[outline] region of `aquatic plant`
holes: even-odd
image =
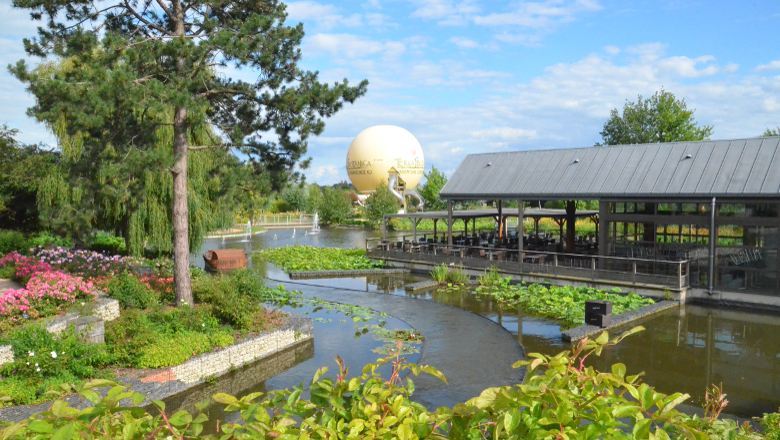
[[[296,271],[352,270],[380,268],[386,265],[382,262],[373,261],[367,258],[365,250],[359,249],[323,248],[300,245],[295,245],[268,249],[257,252],[260,257],[278,266],[287,272]]]
[[[462,265],[457,265],[459,266],[440,264],[442,265],[435,266],[431,273],[432,279],[442,285],[462,285],[468,282],[470,278],[464,270]]]
[[[487,296],[509,308],[515,307],[541,317],[553,319],[560,323],[563,328],[571,328],[584,323],[584,314],[585,302],[591,300],[606,300],[613,302],[613,314],[618,315],[655,302],[651,299],[642,297],[633,293],[625,295],[617,294],[621,291],[615,287],[611,292],[587,287],[557,286],[546,286],[538,284],[522,285],[510,285],[506,277],[504,285],[483,285],[474,290],[476,294]]]

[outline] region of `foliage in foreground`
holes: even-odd
[[[384,267],[383,263],[370,260],[366,256],[365,250],[361,249],[322,248],[309,246],[296,245],[263,250],[258,252],[261,257],[282,268],[285,272],[296,271],[350,270],[370,269]]]
[[[480,286],[474,291],[480,295],[485,295],[506,306],[520,308],[528,312],[542,317],[554,319],[565,328],[575,327],[584,323],[584,310],[586,301],[595,300],[605,300],[613,302],[613,314],[618,315],[655,302],[651,299],[641,297],[633,292],[626,295],[616,294],[621,291],[615,287],[612,294],[604,290],[585,287],[579,287],[567,286],[563,287],[534,284],[527,285],[523,284],[517,285],[510,284],[510,277],[502,278],[493,267],[479,278]]]
[[[224,405],[226,411],[239,413],[238,421],[218,425],[216,434],[202,435],[208,416],[202,412],[193,415],[185,411],[168,414],[162,401],[153,400],[154,415],[141,408],[120,406],[120,400],[129,399],[138,406],[146,397],[105,379],[64,387],[64,391],[74,391],[94,403],[95,407],[79,410],[69,407],[67,402],[58,399],[48,411],[5,427],[2,439],[112,439],[119,438],[172,439],[217,438],[221,440],[262,438],[287,440],[300,439],[398,438],[402,440],[437,439],[520,439],[524,438],[577,439],[673,439],[704,440],[708,439],[753,440],[763,438],[748,425],[738,426],[734,421],[719,418],[721,407],[706,407],[704,417],[684,415],[675,408],[690,397],[679,393],[666,395],[641,382],[641,375],[626,375],[626,365],[614,364],[609,372],[600,372],[584,365],[585,360],[642,328],[638,327],[610,341],[606,332],[593,341],[585,339],[570,351],[553,356],[530,354],[529,360],[517,362],[515,368],[526,368],[527,379],[524,384],[486,389],[480,396],[451,408],[442,407],[432,413],[411,399],[416,388],[410,376],[402,379],[407,372],[415,376],[424,373],[446,380],[436,368],[405,363],[400,356],[386,358],[365,366],[359,376],[350,378],[347,367],[337,358],[339,370],[334,379],[326,376],[327,368],[319,369],[311,381],[285,390],[250,394],[240,399],[226,394],[216,394],[213,400]],[[383,379],[378,372],[379,366],[392,364],[392,375]],[[769,430],[778,417],[774,413],[759,421]],[[107,397],[101,399],[96,388],[110,386]],[[196,406],[202,411],[209,403],[205,402]],[[302,398],[304,391],[309,391],[310,399]]]

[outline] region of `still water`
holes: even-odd
[[[778,410],[780,403],[780,314],[725,307],[686,305],[638,322],[647,330],[630,337],[591,362],[595,367],[608,371],[610,365],[619,362],[626,364],[629,374],[645,373],[644,380],[662,393],[684,392],[692,396],[685,408],[691,411],[700,406],[706,387],[711,384],[722,385],[729,401],[726,412],[736,417],[751,417]],[[361,278],[308,280],[291,282],[280,269],[257,258],[250,258],[250,264],[273,283],[275,279],[293,289],[296,283],[329,286],[426,299],[466,310],[485,317],[501,325],[515,336],[527,353],[537,352],[552,355],[569,348],[562,340],[559,326],[553,322],[527,315],[515,310],[505,310],[488,299],[479,300],[467,292],[443,292],[435,291],[408,293],[404,291],[404,284],[428,279],[423,275],[388,276]],[[278,374],[259,375],[246,391],[236,390],[235,395],[260,390],[285,388],[309,379],[320,366],[326,365],[335,370],[335,354],[349,355],[349,363],[355,372],[378,357],[372,350],[381,344],[368,337],[354,338],[355,328],[351,322],[341,323],[333,316],[328,316],[331,322],[315,322],[315,338],[309,354],[287,354],[284,362],[290,363],[290,368]],[[207,240],[203,249],[226,248],[244,248],[248,253],[266,248],[298,244],[326,247],[363,247],[366,238],[380,236],[379,232],[349,229],[323,229],[319,235],[305,235],[305,230],[279,230],[245,239]],[[405,328],[403,321],[388,322],[388,328]],[[314,317],[321,317],[322,311],[298,310]],[[195,255],[192,262],[202,268],[203,261],[200,255]]]

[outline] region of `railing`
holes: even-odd
[[[308,226],[312,225],[314,221],[314,215],[295,213],[282,213],[284,214],[279,214],[257,215],[252,221],[253,226],[269,227],[296,226],[306,225]]]
[[[423,261],[434,264],[457,264],[469,269],[487,269],[492,266],[507,272],[551,278],[573,278],[595,282],[614,282],[662,286],[674,290],[686,289],[690,284],[690,269],[688,261],[668,261],[581,254],[561,253],[524,249],[521,256],[517,249],[505,248],[455,245],[451,246],[437,243],[424,243],[409,241],[402,239],[367,239],[366,244],[367,255],[371,258],[401,261]]]

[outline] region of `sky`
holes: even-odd
[[[305,173],[308,181],[327,185],[346,179],[346,153],[352,139],[365,128],[381,124],[398,125],[410,131],[421,143],[427,171],[433,166],[450,176],[468,153],[591,146],[602,139],[599,134],[612,109],[663,88],[686,100],[700,125],[713,125],[712,139],[732,139],[758,136],[768,128],[780,126],[780,7],[779,1],[583,0],[502,1],[494,0],[306,0],[288,2],[288,24],[304,23],[302,69],[319,71],[321,80],[332,83],[346,78],[353,83],[369,79],[368,93],[327,121],[324,134],[310,140],[308,152],[313,164]],[[56,144],[45,128],[24,113],[34,102],[21,84],[4,69],[0,74],[0,122],[21,130],[22,142]],[[34,35],[36,26],[24,12],[12,9],[9,0],[0,0],[0,58],[8,64],[25,57],[21,38]],[[227,72],[239,76],[251,77],[251,72]]]

